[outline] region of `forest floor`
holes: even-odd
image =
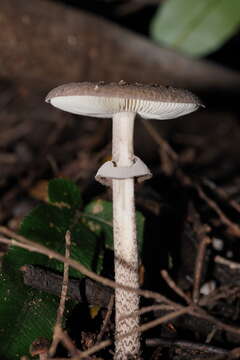
[[[188,117],[167,122],[137,120],[135,151],[147,164],[152,171],[154,178],[140,185],[136,185],[136,205],[145,217],[145,237],[142,263],[144,271],[142,288],[160,293],[168,299],[176,316],[165,320],[163,324],[143,334],[143,359],[162,359],[181,360],[196,359],[233,359],[240,357],[240,246],[240,159],[239,155],[240,133],[240,119],[236,93],[231,97],[228,90],[220,94],[201,89],[200,94],[206,102],[207,107]],[[111,155],[111,125],[109,121],[87,118],[81,121],[68,114],[55,112],[47,106],[38,109],[39,103],[44,101],[45,85],[33,95],[36,84],[29,86],[28,78],[25,83],[0,73],[0,169],[0,223],[17,233],[21,221],[35,205],[44,199],[47,180],[57,177],[71,178],[81,189],[85,204],[96,197],[111,201],[111,190],[96,183],[93,177],[101,163]],[[81,329],[83,347],[88,348],[97,335],[93,324]],[[170,310],[155,310],[142,316],[144,322],[167,316]],[[113,333],[114,321],[111,316],[105,336]],[[103,350],[98,356],[107,359],[112,357],[111,351]],[[143,300],[142,306],[153,305],[155,301]],[[100,324],[106,315],[105,309],[97,320]],[[224,57],[231,66],[230,54],[224,53]],[[184,308],[185,313],[178,316],[177,311]],[[218,62],[218,56],[214,53],[214,60]],[[106,72],[106,80],[111,80]],[[120,17],[123,24],[124,15]]]

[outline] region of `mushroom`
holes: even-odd
[[[135,289],[139,289],[138,266],[138,249],[136,235],[136,230],[134,196],[134,178],[141,182],[152,175],[147,167],[139,158],[134,155],[133,146],[133,138],[134,122],[137,114],[146,119],[157,119],[161,120],[175,118],[193,112],[201,106],[201,101],[189,91],[160,85],[129,84],[123,81],[118,83],[88,82],[65,84],[54,89],[46,96],[46,101],[56,107],[74,114],[113,119],[112,160],[104,164],[97,172],[96,179],[105,184],[112,186],[113,198],[113,219],[115,266],[115,281],[119,284],[126,285]],[[134,292],[130,292],[118,287],[115,292],[115,314],[116,319],[115,346],[115,360],[125,360],[129,356],[138,357],[140,352],[140,337],[137,330],[139,325],[139,316],[126,318],[126,314],[131,314],[139,309],[139,296]],[[126,333],[130,334],[124,337]]]

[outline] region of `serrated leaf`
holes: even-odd
[[[214,51],[224,44],[240,27],[240,0],[203,0],[199,1],[193,0],[169,0],[160,6],[152,21],[150,28],[150,32],[153,39],[160,43],[179,50],[190,55],[198,57],[206,55]]]
[[[82,204],[81,193],[77,185],[71,181],[66,179],[60,178],[56,179],[54,179],[49,181],[48,188],[48,194],[49,200],[50,202],[58,204],[58,206],[65,206],[73,208],[79,208]]]
[[[90,230],[98,235],[102,232],[104,232],[105,238],[105,246],[113,251],[113,236],[112,213],[113,209],[111,204],[113,203],[99,199],[89,203],[85,208],[84,211],[83,221],[85,225],[89,227]],[[136,219],[137,237],[139,246],[139,250],[141,251],[143,244],[144,220],[145,222],[144,216],[140,212],[136,211]]]

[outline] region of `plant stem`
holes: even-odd
[[[137,289],[139,288],[138,268],[138,254],[136,232],[135,210],[134,199],[134,178],[127,179],[113,179],[112,183],[113,191],[113,216],[114,238],[115,268],[115,281],[119,283],[127,285]],[[139,317],[120,319],[125,315],[130,314],[139,309],[139,295],[135,293],[131,293],[118,287],[115,291],[115,325],[116,329],[115,338],[115,360],[126,360],[129,355],[138,357],[140,349],[140,337],[138,332],[132,332],[133,330],[139,327]],[[133,148],[133,134],[135,113],[120,113],[113,116],[113,160],[116,164],[116,166],[127,167],[132,165],[134,157]],[[128,337],[122,338],[122,334],[131,333]],[[121,339],[117,339],[120,335]]]

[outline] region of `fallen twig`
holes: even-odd
[[[236,201],[233,199],[229,198],[229,197],[226,192],[226,191],[216,185],[213,181],[206,178],[203,178],[202,182],[218,195],[221,200],[227,201],[228,204],[235,210],[239,213],[240,213],[240,204]]]
[[[223,257],[218,255],[218,256],[215,257],[214,260],[216,263],[227,266],[228,267],[232,270],[238,270],[239,272],[240,268],[240,263],[235,262],[231,260],[224,258]]]
[[[176,173],[179,178],[185,185],[189,185],[196,189],[200,198],[206,202],[210,208],[216,212],[224,225],[227,227],[229,233],[233,236],[240,237],[240,227],[235,223],[228,218],[220,208],[215,201],[209,198],[205,193],[200,185],[192,180],[189,176],[185,174],[181,168],[178,168]],[[168,143],[164,140],[161,137],[155,129],[149,122],[143,121],[143,123],[150,135],[154,140],[161,148],[163,150],[169,155],[169,159],[171,159],[173,163],[178,162],[178,156]],[[173,167],[173,164],[169,165]]]
[[[137,289],[126,286],[122,284],[119,284],[111,280],[97,274],[86,268],[85,266],[71,258],[67,258],[55,251],[46,247],[42,244],[36,243],[26,238],[3,226],[0,226],[0,233],[1,233],[12,238],[13,239],[0,238],[0,242],[4,243],[8,245],[17,246],[25,249],[30,251],[37,252],[64,263],[65,262],[70,266],[80,272],[84,275],[109,287],[114,288],[120,287],[127,291],[134,292],[146,298],[150,298],[154,299],[159,302],[164,302],[174,306],[178,305],[169,299],[162,295],[153,291]]]
[[[161,274],[163,278],[171,289],[182,298],[186,301],[187,304],[189,304],[191,303],[191,299],[183,292],[181,288],[179,288],[169,275],[167,271],[162,269]]]
[[[107,307],[111,296],[113,293],[112,288],[107,287],[98,282],[94,281],[89,278],[73,279],[69,279],[68,291],[67,296],[76,301],[81,302],[87,302],[88,304],[95,305],[103,307]],[[20,268],[23,274],[23,280],[25,285],[30,286],[36,289],[50,293],[55,295],[60,296],[61,292],[62,279],[63,279],[62,275],[56,273],[50,270],[44,269],[40,267],[33,265],[25,265]]]
[[[101,341],[106,330],[106,328],[108,324],[112,314],[114,303],[114,296],[113,294],[110,298],[110,299],[107,310],[105,318],[104,318],[102,326],[100,331],[97,337],[97,339],[96,343],[99,343]]]
[[[136,332],[142,333],[146,331],[163,323],[165,323],[171,320],[184,314],[188,313],[190,307],[186,307],[179,310],[175,311],[163,316],[163,317],[159,318],[142,325],[137,329],[133,331]],[[96,345],[76,356],[71,359],[74,360],[78,360],[91,355],[96,352],[107,346],[111,345],[112,342],[110,340],[106,340]],[[132,332],[129,332],[122,335],[118,337],[121,339],[128,336],[132,334]]]
[[[145,340],[145,342],[147,346],[153,347],[157,346],[172,347],[178,347],[182,349],[194,351],[198,351],[204,353],[220,354],[219,355],[230,353],[229,352],[228,350],[213,346],[205,344],[192,342],[191,341],[177,340],[173,340],[157,338],[150,338]]]
[[[240,329],[230,325],[224,323],[213,316],[208,314],[206,311],[196,304],[191,300],[189,300],[189,314],[196,317],[204,319],[216,325],[219,329],[240,335]],[[167,276],[165,276],[165,278],[167,282],[172,289],[176,291],[177,294],[180,294],[182,291],[176,284],[174,281],[166,271]]]
[[[64,271],[63,276],[62,289],[60,299],[59,307],[57,312],[57,316],[56,323],[54,328],[53,337],[52,343],[49,350],[49,356],[51,357],[55,354],[57,346],[62,339],[63,338],[62,323],[67,295],[68,288],[69,272],[69,266],[65,261],[64,264]],[[67,231],[65,235],[65,256],[67,259],[70,257],[71,237],[70,231]],[[76,348],[71,346],[71,347],[67,349],[69,350],[70,354],[74,356],[77,352]],[[68,341],[64,343],[68,344]]]
[[[238,286],[230,285],[226,285],[219,288],[218,288],[209,294],[201,297],[198,304],[200,306],[211,306],[221,299],[228,299],[232,297],[240,297],[240,287]]]
[[[227,217],[214,200],[210,199],[204,192],[202,188],[201,188],[199,184],[194,184],[194,186],[196,189],[200,198],[206,202],[210,208],[216,212],[222,222],[227,228],[230,235],[233,236],[240,237],[240,228],[237,224],[233,222]]]
[[[85,275],[95,280],[100,282],[105,285],[113,288],[120,287],[128,291],[135,291],[140,295],[145,297],[154,299],[159,302],[164,302],[178,309],[175,313],[181,312],[190,314],[197,317],[207,320],[217,325],[221,329],[235,334],[240,335],[240,329],[230,325],[223,323],[219,320],[210,315],[208,315],[205,311],[195,304],[191,304],[189,307],[184,307],[172,301],[165,297],[160,294],[147,290],[143,290],[131,288],[130,287],[115,283],[115,282],[103,277],[98,275],[87,269],[81,264],[70,258],[67,258],[52,250],[40,244],[35,243],[29,240],[22,236],[17,234],[7,228],[0,226],[0,232],[12,237],[15,237],[19,241],[11,239],[0,238],[0,242],[10,245],[17,246],[24,248],[28,250],[38,252],[51,257],[58,260],[62,262],[66,262],[70,266],[81,272]],[[155,321],[159,320],[160,319],[153,320],[153,324],[155,324]]]
[[[211,240],[207,234],[210,230],[208,226],[200,223],[200,218],[198,214],[196,213],[194,217],[196,220],[193,225],[195,233],[196,233],[199,240],[198,248],[195,263],[194,275],[193,288],[193,293],[192,297],[194,303],[198,303],[200,294],[200,289],[202,277],[204,262],[207,247],[211,242]]]

